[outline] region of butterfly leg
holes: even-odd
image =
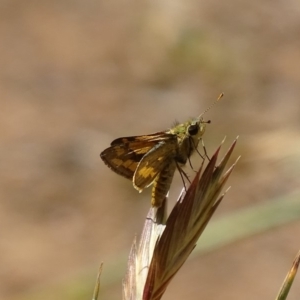
[[[208,160],[209,162],[210,160],[210,159],[207,153],[206,147],[205,147],[203,139],[201,137],[201,141],[205,156]],[[202,156],[201,156],[202,158],[204,157]]]
[[[182,169],[178,163],[179,162],[176,162],[176,166],[178,170],[182,180],[184,187],[185,190],[187,190],[184,178],[185,177],[188,181],[190,184],[191,182],[188,176],[184,170]]]

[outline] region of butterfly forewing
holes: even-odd
[[[126,151],[126,148],[119,146],[113,146],[108,148],[101,153],[101,157],[105,164],[118,174],[123,176],[129,179],[132,179],[135,171],[139,162],[145,154],[152,147],[148,147],[144,149],[145,153],[136,153],[133,151]]]
[[[159,132],[152,134],[148,135],[136,136],[124,137],[118,138],[111,142],[111,146],[121,145],[125,146],[126,145],[130,146],[130,148],[135,148],[133,149],[141,148],[141,143],[145,143],[145,145],[149,145],[151,144],[152,146],[163,140],[168,140],[174,136],[173,134],[168,134],[165,132]]]
[[[111,147],[104,150],[100,155],[105,164],[118,174],[123,176],[129,179],[133,179],[134,174],[140,162],[145,155],[146,154],[161,141],[168,140],[176,138],[173,134],[167,134],[163,132],[153,134],[149,135],[126,137],[118,138],[111,143]]]

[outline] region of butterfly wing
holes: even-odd
[[[176,155],[177,151],[177,139],[175,135],[168,135],[168,139],[164,140],[161,140],[144,155],[138,165],[133,177],[133,183],[134,187],[140,191],[152,184],[155,179],[160,172],[173,160]]]
[[[162,132],[149,135],[126,137],[118,138],[111,143],[111,147],[104,150],[100,155],[105,164],[115,172],[120,175],[132,180],[138,165],[144,156],[157,144],[161,141],[170,139],[173,135]]]

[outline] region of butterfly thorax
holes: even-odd
[[[201,119],[196,119],[188,122],[176,125],[174,128],[170,129],[169,133],[176,135],[177,139],[177,153],[175,159],[179,164],[186,164],[187,160],[192,154],[197,147],[201,138],[205,131],[205,127],[206,123]]]

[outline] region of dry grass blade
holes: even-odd
[[[128,261],[127,273],[123,282],[123,300],[133,300],[142,299],[143,291],[145,283],[147,278],[148,270],[152,256],[155,245],[158,238],[161,234],[165,226],[161,224],[165,218],[166,204],[165,200],[160,208],[151,208],[147,216],[146,220],[138,247],[135,239],[132,247],[130,253]]]
[[[286,299],[293,282],[297,272],[299,266],[300,260],[300,251],[299,251],[293,263],[293,265],[291,269],[288,273],[285,279],[277,297],[276,300],[284,300]]]
[[[93,296],[92,300],[98,300],[98,297],[100,289],[100,279],[102,271],[103,265],[103,263],[100,264],[102,265],[100,265],[98,273],[96,282],[93,294]]]
[[[161,298],[171,280],[186,260],[195,246],[197,241],[211,217],[225,195],[219,196],[222,189],[232,171],[235,164],[223,175],[224,168],[235,146],[236,142],[235,140],[218,167],[216,163],[220,148],[218,148],[205,169],[202,176],[200,176],[202,167],[197,173],[187,192],[182,194],[167,220],[166,224],[161,235],[158,234],[149,268],[145,266],[148,272],[147,278],[145,283],[143,295],[134,299],[153,300],[157,300]],[[156,225],[152,223],[154,229]],[[154,230],[157,234],[159,230]]]

